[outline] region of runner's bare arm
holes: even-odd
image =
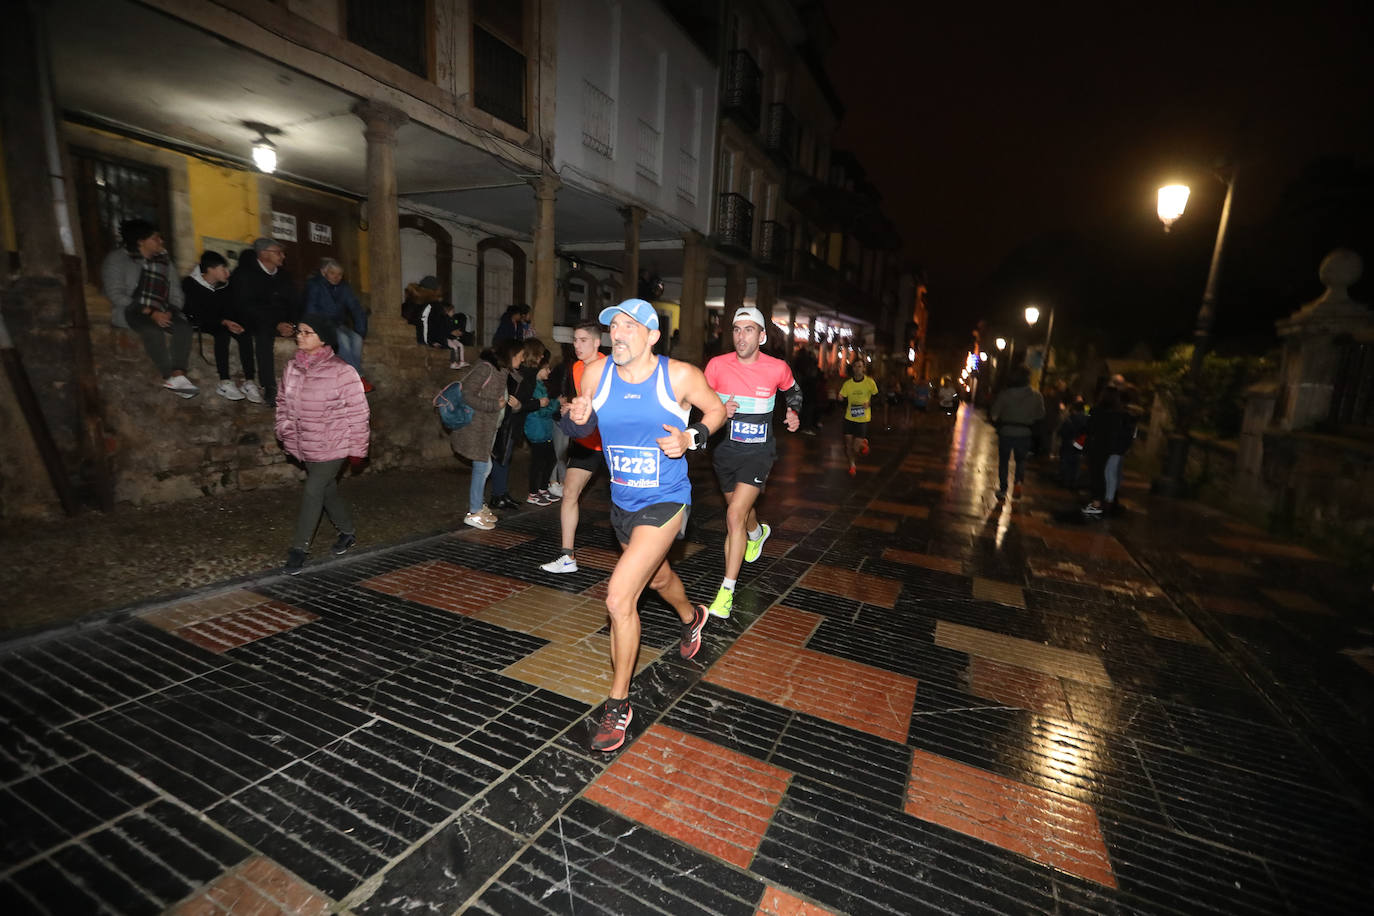
[[[595,394],[597,385],[606,362],[602,358],[589,365],[582,377],[582,392],[571,400],[569,410],[558,421],[561,429],[574,438],[580,438],[590,434],[596,428],[595,415],[591,405]]]
[[[711,388],[701,370],[690,364],[670,359],[669,368],[669,380],[683,407],[695,407],[703,412],[703,417],[699,424],[692,425],[705,428],[705,434],[700,436],[699,445],[704,443],[705,438],[719,429],[725,423],[726,411],[718,396]],[[692,434],[669,424],[662,424],[667,435],[655,441],[669,458],[678,458],[692,446]]]

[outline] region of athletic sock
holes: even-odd
[[[723,579],[721,587],[726,590],[733,591],[737,581],[736,579]]]
[[[754,541],[760,539],[763,535],[762,525],[761,525],[748,532],[747,536],[749,540]]]

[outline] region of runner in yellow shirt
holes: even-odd
[[[869,433],[872,417],[871,399],[879,392],[873,379],[865,376],[865,358],[861,356],[850,364],[851,378],[843,383],[839,392],[841,399],[845,400],[844,437],[846,455],[849,460],[849,476],[856,476],[856,459],[859,454],[867,455],[869,451]]]

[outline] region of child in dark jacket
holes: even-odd
[[[549,481],[556,463],[556,454],[553,442],[554,420],[559,411],[559,399],[550,396],[546,385],[550,372],[547,354],[537,372],[532,396],[541,406],[525,415],[524,434],[531,450],[528,502],[535,505],[549,505],[560,499],[548,490]]]
[[[1065,418],[1058,428],[1061,485],[1071,489],[1076,488],[1084,443],[1080,438],[1085,435],[1088,421],[1082,397],[1076,397],[1069,406]]]

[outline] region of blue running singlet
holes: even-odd
[[[636,511],[658,503],[673,502],[691,505],[691,491],[686,457],[668,458],[655,442],[665,436],[664,423],[686,429],[689,411],[680,406],[672,391],[668,375],[668,357],[659,355],[656,369],[643,383],[631,384],[620,378],[612,360],[608,358],[593,403],[610,478],[612,501],[623,510]]]

